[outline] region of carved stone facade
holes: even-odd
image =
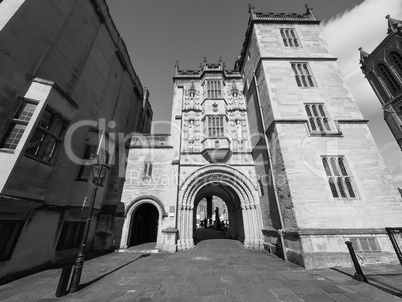
[[[245,99],[242,92],[243,84],[240,73],[234,70],[226,70],[224,63],[210,64],[204,59],[199,70],[180,70],[177,63],[174,79],[174,93],[171,132],[171,136],[142,136],[134,137],[131,143],[127,173],[122,202],[130,209],[134,208],[133,198],[137,204],[145,200],[155,203],[158,199],[164,207],[170,209],[169,214],[164,216],[160,207],[156,206],[161,215],[156,246],[164,250],[186,250],[194,248],[196,221],[196,209],[201,200],[217,196],[225,202],[228,210],[229,230],[229,237],[243,241],[246,248],[263,249],[262,222],[259,201],[259,187],[256,176],[251,152]],[[120,246],[124,248],[133,244],[131,233],[135,231],[131,222],[132,210],[126,210],[126,219]],[[145,182],[141,176],[145,162],[151,162],[153,166],[152,174]],[[135,182],[126,181],[134,175]],[[172,232],[177,238],[172,243]]]
[[[250,5],[250,18],[241,55],[236,62],[234,70],[227,70],[223,62],[212,64],[204,60],[198,70],[181,70],[177,63],[174,79],[171,136],[137,136],[131,143],[128,166],[122,201],[126,208],[124,236],[120,242],[122,248],[133,244],[130,233],[136,232],[129,209],[146,200],[152,200],[160,215],[157,237],[157,247],[169,251],[193,249],[196,239],[196,208],[201,200],[217,196],[225,202],[228,209],[230,237],[242,241],[247,248],[264,249],[307,268],[351,264],[345,241],[350,240],[366,262],[385,262],[397,259],[383,227],[401,224],[402,202],[364,119],[348,89],[334,57],[330,52],[320,31],[318,24],[307,5],[305,14],[256,13]],[[154,165],[151,174],[148,163]]]
[[[253,133],[262,133],[261,139],[251,139],[257,176],[268,175],[268,181],[263,182],[263,194],[260,200],[263,221],[264,245],[268,250],[281,254],[289,260],[308,268],[350,264],[350,257],[344,241],[350,240],[366,263],[396,260],[395,254],[384,227],[400,225],[402,214],[402,202],[397,190],[393,185],[392,178],[373,139],[367,124],[349,90],[336,62],[328,47],[310,8],[306,6],[305,14],[269,14],[255,12],[250,8],[250,21],[238,66],[245,83],[248,119]]]
[[[369,54],[360,47],[360,61],[362,70],[377,96],[383,107],[384,113],[384,118],[387,123],[397,142],[402,150],[402,21],[391,18],[388,14],[388,34],[384,40]]]

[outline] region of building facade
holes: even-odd
[[[146,204],[152,204],[156,217],[152,227],[158,248],[168,251],[187,250],[194,247],[196,211],[199,201],[215,195],[224,200],[228,209],[230,237],[243,242],[246,248],[265,249],[299,265],[309,268],[351,264],[345,241],[352,241],[355,249],[365,259],[365,263],[394,261],[396,257],[384,227],[399,225],[402,212],[402,202],[368,127],[349,90],[334,57],[330,52],[316,20],[307,5],[305,14],[257,13],[250,5],[250,18],[242,51],[233,70],[227,70],[223,62],[213,64],[203,61],[198,70],[181,70],[176,64],[171,127],[171,135],[138,136],[131,141],[127,173],[123,191],[124,217],[120,222],[124,229],[119,240],[121,248],[136,244],[139,220],[135,212]]]
[[[388,33],[385,39],[369,54],[360,47],[360,58],[361,68],[372,88],[376,94],[383,107],[384,113],[384,118],[395,138],[400,148],[402,149],[402,21],[391,18],[388,14]]]
[[[264,243],[267,248],[276,251],[276,243],[281,240],[284,257],[307,268],[350,264],[348,252],[344,242],[350,240],[366,263],[395,260],[395,254],[386,234],[385,227],[399,224],[402,211],[401,199],[370,132],[368,126],[350,92],[336,62],[328,47],[310,8],[306,5],[306,12],[302,14],[257,13],[250,7],[250,18],[242,53],[238,64],[245,83],[245,92],[251,132],[264,133],[259,140],[252,140],[253,156],[258,175],[268,175],[269,181],[263,182],[264,194],[259,201],[262,208]]]
[[[262,224],[259,200],[259,188],[255,172],[251,149],[245,98],[243,94],[243,83],[240,73],[235,70],[228,70],[221,60],[217,63],[208,63],[205,58],[198,70],[181,70],[177,63],[174,79],[174,90],[171,126],[171,135],[157,135],[132,137],[128,159],[128,166],[122,201],[125,205],[124,213],[123,232],[119,240],[121,249],[138,243],[138,229],[154,229],[154,234],[149,239],[156,238],[156,247],[168,251],[193,249],[196,241],[197,208],[200,202],[205,198],[207,206],[207,216],[213,218],[212,200],[215,195],[226,203],[229,226],[229,236],[243,242],[247,248],[263,249]],[[151,204],[159,215],[152,226],[147,225],[142,217],[136,216],[136,212]]]
[[[98,191],[89,237],[89,248],[94,244],[100,249],[112,249],[109,235],[96,226],[100,223],[102,227],[114,216],[114,210],[118,205],[113,197],[117,193],[125,173],[125,144],[131,132],[150,132],[152,117],[152,110],[148,101],[149,93],[142,85],[134,70],[124,44],[110,16],[105,1],[80,1],[4,0],[0,5],[0,163],[0,277],[13,274],[58,261],[76,255],[85,222],[92,190],[90,168],[85,161],[93,158],[98,146],[100,134],[105,133],[109,140],[114,140],[110,153],[110,159],[114,164],[105,183]]]

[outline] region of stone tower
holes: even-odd
[[[397,142],[402,150],[402,22],[392,18],[388,14],[388,34],[385,38],[370,55],[360,47],[360,61],[362,70],[377,96],[383,107],[384,113],[384,118],[387,123]]]
[[[295,14],[257,13],[250,5],[250,18],[240,58],[236,63],[244,80],[244,93],[246,98],[248,118],[250,125],[252,152],[259,181],[262,188],[260,201],[263,221],[264,246],[273,252],[281,252],[277,247],[283,246],[284,258],[308,268],[346,264],[350,262],[347,248],[344,242],[350,240],[366,261],[388,261],[396,257],[383,227],[400,225],[402,214],[401,198],[392,184],[392,179],[379,152],[368,127],[347,86],[334,57],[330,52],[316,20],[307,5],[305,14]]]

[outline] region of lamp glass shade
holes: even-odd
[[[91,166],[92,174],[93,178],[93,182],[103,183],[102,182],[103,180],[110,168],[110,167],[104,164],[95,164]]]

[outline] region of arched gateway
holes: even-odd
[[[179,238],[177,244],[178,250],[186,250],[194,248],[194,219],[195,215],[194,213],[200,200],[206,196],[211,195],[216,195],[223,199],[228,205],[229,215],[230,235],[235,238],[243,242],[246,248],[263,249],[262,226],[262,221],[259,203],[258,192],[258,187],[251,182],[243,173],[229,166],[217,165],[209,165],[198,170],[189,176],[180,187],[179,197],[178,220],[178,233]]]
[[[162,218],[165,214],[164,207],[160,200],[152,196],[143,196],[132,201],[127,207],[125,211],[125,216],[121,240],[121,248],[126,248],[140,244],[150,242],[157,242],[157,238],[161,236],[161,231],[160,227]]]

